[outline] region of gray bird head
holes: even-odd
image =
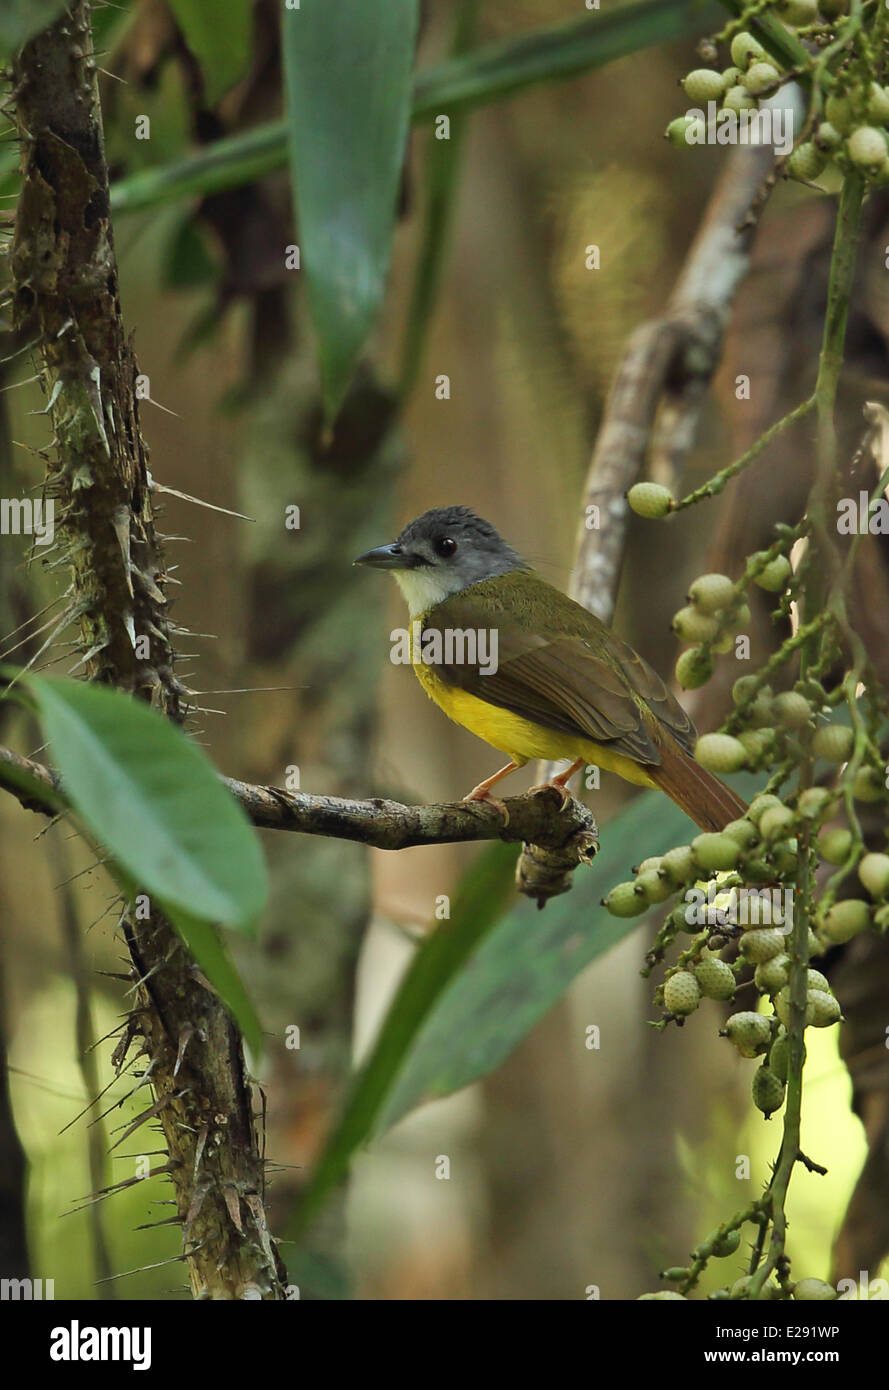
[[[463,505],[428,510],[406,525],[394,543],[368,551],[353,562],[392,570],[413,615],[426,612],[446,598],[484,579],[529,567],[501,537],[494,527]]]

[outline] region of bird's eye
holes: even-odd
[[[435,541],[434,548],[437,554],[443,558],[449,558],[456,552],[457,546],[456,541],[449,537],[441,537]]]

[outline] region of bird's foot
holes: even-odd
[[[493,806],[502,817],[504,826],[508,825],[510,820],[508,809],[503,801],[492,794],[489,788],[485,783],[481,783],[470,791],[463,799],[464,802],[484,802]]]
[[[572,798],[572,794],[568,789],[563,782],[558,779],[553,779],[551,781],[536,785],[529,790],[531,795],[537,794],[551,790],[556,791],[561,798],[560,815],[564,810]]]

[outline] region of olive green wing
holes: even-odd
[[[534,614],[526,612],[517,620],[478,598],[469,589],[441,603],[423,622],[423,633],[437,632],[441,659],[433,664],[437,674],[446,683],[553,730],[602,743],[645,765],[659,765],[655,720],[646,717],[646,708],[687,748],[695,736],[691,722],[653,669],[588,611],[572,603],[571,630],[544,637],[535,627]],[[453,634],[487,632],[490,645],[496,632],[496,669],[484,675],[482,661],[471,659],[471,643],[457,641]]]

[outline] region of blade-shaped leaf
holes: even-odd
[[[174,906],[165,905],[165,909],[192,956],[234,1018],[245,1040],[258,1060],[263,1050],[263,1039],[260,1024],[248,994],[224,944],[212,924],[191,915]]]
[[[323,397],[328,418],[332,418],[341,402],[358,355],[377,314],[383,296],[410,115],[413,64],[419,0],[303,0],[299,9],[281,8],[289,148],[301,252],[320,355]]]
[[[218,100],[245,72],[251,55],[252,15],[253,0],[226,0],[224,5],[208,4],[207,0],[168,0],[190,50],[200,65],[207,107],[213,107]]]
[[[140,887],[168,906],[251,933],[266,898],[265,866],[255,831],[198,747],[159,713],[121,693],[96,685],[71,680],[28,677],[44,732],[51,743],[54,762],[61,775],[63,792],[89,830]]]

